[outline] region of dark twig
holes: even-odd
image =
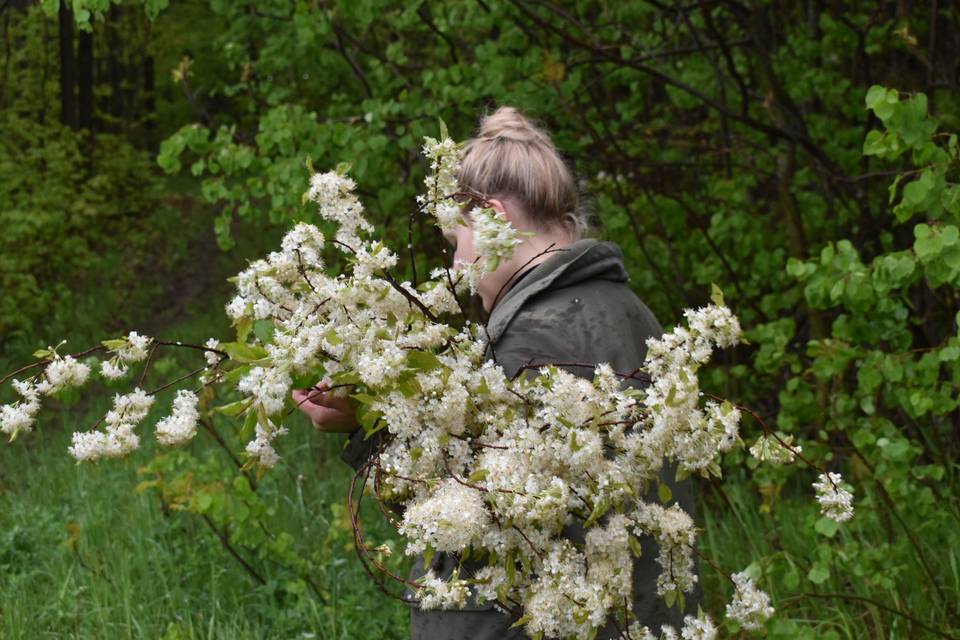
[[[778,602],[779,608],[784,608],[805,598],[836,599],[856,601],[865,603],[907,619],[927,631],[948,640],[960,640],[960,636],[953,635],[931,626],[915,617],[905,612],[863,596],[844,593],[821,593],[805,592],[800,594],[783,599]]]
[[[222,546],[243,567],[246,572],[262,585],[266,585],[266,580],[243,558],[230,542],[228,529],[226,528],[221,532],[209,516],[203,513],[202,516],[207,525],[220,541]]]

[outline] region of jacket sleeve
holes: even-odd
[[[359,470],[369,459],[373,452],[379,444],[381,436],[379,432],[366,439],[364,430],[361,426],[349,434],[340,453],[340,458],[347,464],[355,470]]]

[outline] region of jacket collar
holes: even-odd
[[[593,239],[582,239],[556,252],[515,285],[497,302],[490,315],[487,324],[487,332],[491,344],[496,343],[516,315],[529,299],[540,293],[573,285],[591,279],[599,279],[625,283],[628,278],[620,249],[614,244]]]

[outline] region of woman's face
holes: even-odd
[[[473,230],[470,224],[469,215],[464,215],[464,224],[457,225],[453,230],[444,233],[444,237],[453,249],[453,268],[474,263],[478,258],[474,246]],[[516,269],[513,260],[505,260],[492,272],[484,273],[479,282],[479,293],[486,311],[490,311],[495,298],[501,289]],[[503,215],[503,206],[498,200],[493,200],[489,203]],[[508,219],[512,218],[510,214],[506,214]]]

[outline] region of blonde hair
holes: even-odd
[[[543,229],[559,224],[566,227],[576,238],[582,236],[589,227],[587,216],[580,211],[579,198],[573,174],[558,152],[549,135],[514,107],[501,107],[493,113],[482,118],[478,132],[466,145],[459,178],[462,187],[485,197],[511,198],[520,205],[537,228]]]

